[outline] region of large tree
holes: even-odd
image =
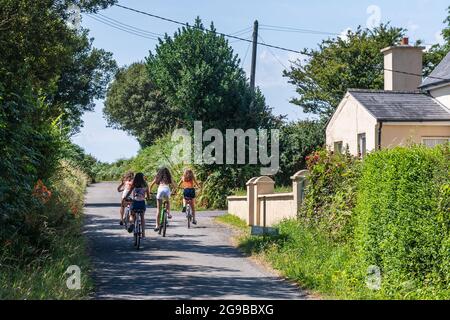
[[[193,26],[184,27],[177,31],[173,37],[165,36],[156,48],[154,53],[150,52],[147,63],[150,78],[165,99],[169,114],[177,114],[177,118],[173,126],[192,128],[193,122],[197,120],[202,121],[205,128],[255,128],[269,123],[273,118],[261,92],[257,91],[254,97],[254,103],[252,103],[253,95],[246,77],[245,73],[239,64],[239,59],[226,39],[217,33],[212,23],[209,29],[205,29],[198,17]]]
[[[291,99],[292,103],[300,106],[307,113],[312,113],[327,117],[332,114],[344,95],[348,88],[383,89],[383,56],[380,52],[381,49],[395,44],[404,36],[405,30],[401,28],[390,27],[389,25],[382,25],[372,30],[359,28],[355,31],[348,31],[346,37],[340,37],[324,40],[317,49],[306,49],[302,52],[310,57],[305,61],[297,60],[290,69],[284,71],[284,75],[289,78],[291,84],[295,85],[298,97]]]
[[[61,124],[68,128],[67,133],[76,131],[81,123],[80,118],[84,111],[91,108],[93,99],[101,96],[113,63],[109,54],[100,50],[93,49],[85,31],[72,29],[67,24],[67,10],[69,5],[78,4],[82,12],[93,12],[114,3],[114,0],[44,0],[40,1],[24,0],[0,0],[0,149],[2,153],[0,160],[0,223],[8,226],[9,217],[14,217],[14,221],[19,221],[22,215],[33,210],[34,203],[30,195],[37,180],[49,178],[53,171],[61,154],[61,143],[66,137],[61,137]],[[19,198],[17,194],[27,194]]]
[[[169,131],[175,118],[170,109],[164,103],[163,99],[151,81],[145,63],[135,63],[127,67],[123,68],[117,73],[114,81],[108,89],[104,112],[108,125],[114,128],[123,130],[136,137],[142,147],[149,146],[158,138],[162,136]]]
[[[450,51],[450,5],[447,10],[447,17],[444,21],[446,27],[442,30],[441,34],[445,42],[441,44],[435,44],[425,53],[424,58],[424,74],[429,75],[434,69]]]

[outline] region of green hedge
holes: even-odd
[[[371,154],[365,159],[359,188],[355,213],[355,240],[364,266],[375,265],[382,269],[384,290],[391,291],[401,290],[405,285],[411,288],[438,288],[449,289],[450,282],[449,273],[450,250],[449,177],[449,147],[445,146],[432,149],[421,146],[400,147]]]

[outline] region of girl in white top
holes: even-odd
[[[158,172],[155,178],[152,182],[149,188],[150,192],[154,185],[158,186],[157,194],[156,199],[157,197],[157,209],[156,226],[155,231],[159,231],[160,225],[160,209],[163,203],[163,199],[167,201],[167,205],[168,219],[172,218],[170,214],[170,203],[171,187],[175,190],[176,186],[173,182],[172,177],[170,171],[166,168],[161,168]]]

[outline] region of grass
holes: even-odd
[[[430,286],[411,286],[411,281],[394,284],[382,277],[383,284],[380,290],[372,290],[367,287],[367,269],[361,267],[361,263],[358,259],[354,249],[350,243],[334,243],[320,231],[314,228],[306,226],[297,220],[285,220],[278,225],[279,235],[275,237],[250,236],[249,227],[245,227],[245,222],[234,216],[228,215],[216,219],[241,231],[235,240],[239,249],[248,255],[254,256],[268,264],[287,278],[295,282],[301,287],[326,299],[346,299],[366,300],[389,299],[449,299],[449,289],[439,290]]]
[[[249,228],[246,222],[238,217],[234,215],[230,214],[224,214],[226,215],[219,216],[214,219],[219,222],[224,223],[242,231],[248,230]]]
[[[81,216],[73,226],[73,230],[68,230],[54,239],[53,248],[50,252],[35,257],[32,263],[26,266],[16,265],[18,266],[2,266],[2,271],[0,275],[0,299],[16,300],[17,299],[37,300],[46,299],[70,300],[74,299],[78,300],[87,298],[92,291],[93,286],[89,276],[90,270],[89,260],[87,256],[85,239],[81,233],[81,226],[82,222]],[[69,276],[65,274],[68,267],[73,265],[79,266],[81,270],[81,290],[68,290],[66,283]]]
[[[89,276],[90,272],[90,265],[87,253],[86,241],[82,233],[83,219],[82,211],[84,194],[88,178],[82,171],[63,162],[59,170],[55,174],[50,185],[52,195],[47,204],[44,212],[32,212],[29,216],[34,218],[26,221],[27,225],[34,226],[31,230],[38,230],[36,234],[39,241],[29,241],[26,234],[11,239],[9,246],[5,245],[0,248],[0,300],[27,299],[35,300],[48,299],[66,300],[71,299],[86,299],[92,291],[93,286]],[[69,266],[79,266],[81,271],[81,290],[69,290],[66,283],[70,276],[66,272]]]

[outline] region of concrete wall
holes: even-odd
[[[422,143],[422,139],[425,137],[450,137],[450,123],[446,122],[445,124],[434,123],[424,124],[421,125],[412,123],[410,124],[406,123],[402,124],[388,123],[384,123],[382,129],[381,142],[382,148],[390,148],[401,145],[406,145],[412,143]]]
[[[297,217],[297,206],[295,202],[293,193],[286,193],[282,194],[278,194],[264,195],[258,197],[260,210],[259,209],[261,225],[263,225],[264,217],[263,218],[264,208],[264,196],[266,199],[266,226],[271,226],[276,224],[284,219],[295,218]]]
[[[446,86],[432,90],[430,92],[431,95],[443,105],[446,107],[450,110],[450,85],[446,85]]]
[[[334,143],[342,140],[344,150],[348,144],[350,153],[354,155],[358,155],[358,134],[366,133],[367,152],[376,150],[377,141],[377,120],[363,107],[360,104],[351,94],[347,94],[341,103],[327,127],[326,132],[326,141],[328,148],[334,151]]]
[[[304,197],[304,192],[308,182],[307,180],[308,172],[306,169],[298,172],[291,178],[293,185],[293,192],[289,193],[282,193],[278,194],[274,193],[274,181],[270,178],[265,176],[251,179],[247,182],[247,195],[242,197],[234,196],[227,197],[228,203],[228,213],[235,215],[248,223],[248,225],[257,226],[264,226],[264,196],[266,199],[266,226],[271,226],[286,218],[294,218],[296,217]]]
[[[246,196],[240,197],[234,196],[236,197],[228,197],[228,213],[232,214],[237,216],[248,223],[248,207],[247,198]]]

